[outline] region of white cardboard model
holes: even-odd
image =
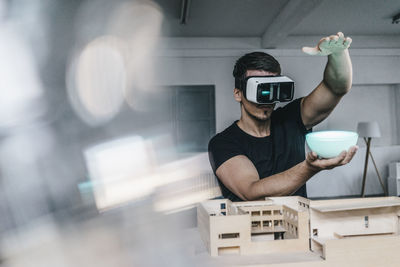
[[[212,200],[201,203],[198,207],[197,217],[200,234],[211,256],[216,256],[231,253],[242,255],[301,252],[321,255],[321,262],[304,262],[304,266],[393,266],[400,266],[400,197],[365,198],[313,201],[300,197],[273,197],[262,201],[240,202],[232,202],[226,199]],[[294,266],[303,266],[300,262]]]

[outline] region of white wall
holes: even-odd
[[[327,129],[348,130],[356,131],[357,121],[377,121],[380,127],[381,134],[381,138],[377,138],[373,140],[373,146],[389,146],[398,144],[397,141],[397,120],[395,104],[395,88],[391,85],[374,84],[372,85],[354,85],[352,89],[341,101],[335,109],[330,115],[327,124]],[[363,141],[358,144],[363,145],[365,141]]]
[[[240,117],[239,104],[235,102],[232,95],[234,83],[232,72],[233,66],[237,58],[248,52],[255,51],[264,51],[276,57],[281,64],[282,73],[293,78],[296,83],[296,97],[303,96],[309,93],[321,81],[326,60],[326,57],[313,57],[302,54],[299,49],[287,49],[267,50],[259,49],[254,38],[247,42],[242,39],[238,40],[230,38],[225,40],[227,49],[223,49],[224,45],[224,40],[212,38],[204,38],[197,42],[180,38],[172,43],[171,47],[166,46],[160,52],[158,68],[158,83],[165,85],[185,85],[214,84],[216,89],[216,131],[220,132]],[[343,100],[331,116],[313,130],[334,129],[343,129],[354,130],[358,121],[371,119],[376,120],[381,124],[383,136],[381,140],[374,140],[373,145],[380,146],[377,152],[382,157],[376,156],[380,166],[384,171],[389,161],[400,161],[400,148],[392,146],[399,144],[398,131],[398,118],[399,111],[395,104],[400,102],[397,84],[400,84],[400,49],[353,49],[351,52],[354,72],[353,89]],[[323,196],[342,196],[359,194],[363,164],[363,144],[360,143],[361,148],[353,162],[348,166],[329,172],[323,172],[309,182],[309,195],[314,197]],[[379,185],[369,182],[366,190],[367,194],[374,194],[379,193]],[[330,179],[332,175],[345,178]],[[205,48],[199,48],[202,44]]]

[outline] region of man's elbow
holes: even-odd
[[[292,192],[290,192],[286,190],[274,190],[270,192],[264,192],[262,187],[259,183],[255,182],[254,181],[241,195],[241,199],[244,201],[250,201],[265,200],[266,197],[278,197],[291,195]]]
[[[240,198],[244,201],[252,201],[257,200],[257,197],[251,192],[246,191],[244,192],[241,194],[240,193]]]
[[[263,198],[258,197],[258,198],[254,196],[248,195],[242,195],[244,196],[240,198],[244,201],[253,201],[260,200]]]
[[[265,200],[265,198],[261,197],[257,198],[253,197],[247,198],[245,197],[241,199],[244,201],[256,201]]]
[[[348,93],[350,90],[352,86],[352,82],[351,81],[337,82],[339,81],[334,82],[327,80],[324,79],[323,82],[328,89],[335,95],[339,97],[341,97]]]
[[[335,94],[339,96],[343,96],[349,92],[352,86],[352,83],[347,82],[344,82],[344,83],[336,85],[332,90]]]
[[[271,197],[275,195],[271,195],[267,194],[263,191],[262,185],[258,182],[260,181],[255,181],[257,182],[253,182],[247,186],[246,190],[243,191],[241,195],[241,199],[245,201],[251,201],[264,200],[266,196],[267,197]]]

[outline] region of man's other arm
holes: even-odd
[[[343,151],[338,157],[329,159],[319,159],[314,151],[309,153],[304,161],[283,172],[261,179],[260,178],[256,169],[252,162],[245,155],[238,155],[226,161],[216,170],[216,174],[222,183],[231,191],[243,200],[247,201],[261,199],[265,197],[290,195],[297,191],[307,180],[320,171],[326,169],[331,169],[338,166],[344,165],[351,161],[357,149],[354,147],[348,151]]]

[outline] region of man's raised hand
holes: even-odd
[[[322,38],[319,42],[316,47],[303,47],[302,50],[305,53],[311,55],[320,55],[325,56],[336,53],[341,52],[349,48],[350,45],[352,41],[353,40],[349,37],[344,37],[343,33],[338,31],[337,35],[332,35],[328,37]]]

